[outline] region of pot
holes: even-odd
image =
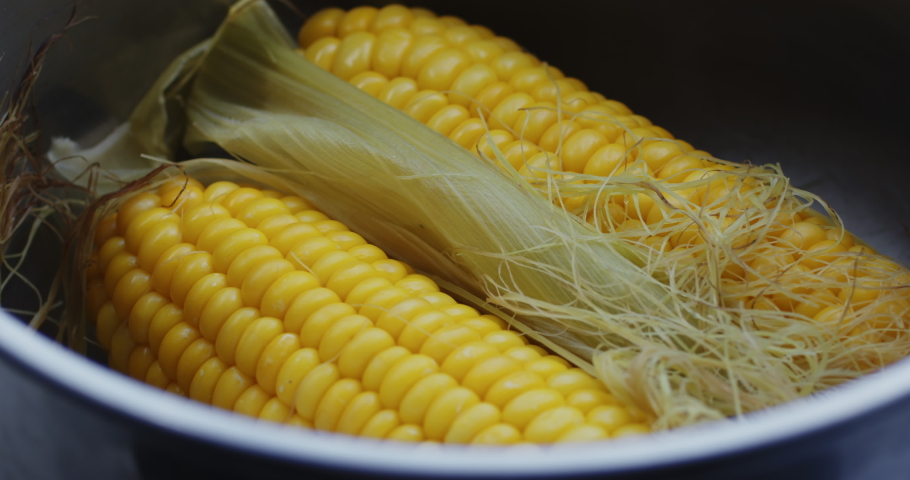
[[[0,478],[256,478],[345,477],[699,479],[815,478],[820,479],[904,478],[910,465],[910,362],[906,361],[818,395],[736,419],[603,444],[497,449],[387,443],[287,428],[231,415],[139,384],[62,347],[5,312],[0,316]],[[723,2],[718,0],[649,2],[537,1],[498,3],[464,0],[456,4],[427,0],[422,5],[489,26],[574,76],[720,158],[780,164],[796,186],[819,194],[840,213],[848,227],[882,252],[907,264],[910,254],[905,224],[910,224],[910,195],[904,181],[910,174],[908,125],[910,64],[910,4],[890,0],[813,2],[808,0]],[[35,96],[44,136],[65,135],[92,144],[121,122],[171,58],[213,32],[226,11],[226,1],[159,0],[153,3],[95,0],[82,12],[96,18],[75,28],[50,53]],[[21,73],[20,54],[65,24],[73,4],[54,0],[6,0],[0,7],[0,90],[9,90]],[[275,2],[293,29],[301,24],[292,11]],[[3,304],[7,309],[28,292],[5,293]],[[304,13],[326,6],[324,2],[298,2]],[[36,268],[55,265],[53,255],[43,255]]]

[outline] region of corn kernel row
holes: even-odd
[[[94,320],[99,344],[110,351],[110,366],[139,380],[214,406],[273,421],[348,434],[400,440],[492,444],[594,440],[649,431],[641,412],[620,406],[594,378],[505,328],[502,320],[457,303],[432,282],[319,212],[301,198],[220,181],[205,188],[192,179],[181,177],[164,183],[157,192],[136,194],[97,226],[92,268],[88,271],[87,314]]]

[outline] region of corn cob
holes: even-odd
[[[379,8],[365,6],[346,11],[332,7],[316,14],[299,30],[300,53],[309,60],[481,156],[496,158],[494,147],[511,167],[527,178],[546,178],[544,169],[609,178],[632,169],[649,180],[670,185],[697,182],[695,187],[674,189],[679,196],[662,205],[647,194],[613,194],[593,208],[589,196],[563,196],[555,201],[607,233],[615,233],[630,242],[668,254],[682,254],[714,235],[732,233],[734,249],[745,250],[720,273],[725,306],[777,310],[810,321],[845,325],[844,336],[855,336],[876,328],[880,339],[892,339],[906,330],[910,309],[906,275],[898,264],[879,255],[828,219],[785,204],[766,235],[756,238],[748,223],[736,222],[736,213],[746,207],[736,202],[734,190],[749,188],[749,167],[721,163],[621,104],[589,90],[584,83],[520,50],[513,41],[494,35],[488,28],[398,5]],[[704,230],[673,208],[684,208],[684,203],[713,217]],[[867,320],[858,326],[852,320],[862,313]]]
[[[318,211],[302,198],[221,181],[205,187],[190,177],[168,179],[157,191],[136,194],[98,224],[94,239],[93,266],[87,273],[86,315],[94,319],[98,344],[110,351],[109,366],[136,379],[195,400],[262,419],[316,429],[386,439],[484,444],[539,443],[592,440],[649,432],[645,417],[637,409],[623,407],[592,377],[509,330],[501,319],[455,302],[432,282]]]

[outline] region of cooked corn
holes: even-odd
[[[110,366],[138,380],[208,404],[268,420],[341,433],[396,440],[491,444],[593,440],[650,431],[644,417],[637,409],[621,407],[597,380],[506,328],[502,320],[457,303],[428,278],[418,274],[315,209],[302,198],[221,181],[205,187],[191,178],[181,177],[165,182],[156,192],[138,193],[100,223],[94,239],[96,267],[88,272],[87,314],[94,320],[99,344],[110,351]]]
[[[707,184],[674,192],[708,212],[718,212],[728,203],[730,191],[750,178],[729,171],[735,167],[720,163],[620,103],[588,90],[584,83],[540,62],[509,39],[498,37],[485,27],[471,26],[450,17],[430,17],[396,4],[381,8],[363,7],[351,10],[329,9],[317,14],[300,29],[301,53],[308,59],[382,101],[401,110],[464,147],[492,159],[496,147],[511,167],[528,177],[546,178],[545,169],[604,177],[619,175],[631,166],[651,180],[673,184],[708,179]],[[859,308],[881,309],[882,327],[897,332],[906,326],[893,324],[894,318],[908,317],[910,302],[906,295],[875,302],[891,285],[874,279],[887,277],[900,267],[890,260],[862,255],[874,252],[822,217],[797,213],[780,215],[760,247],[743,254],[721,272],[728,305],[789,311],[818,322],[849,322]],[[568,210],[585,217],[604,232],[641,232],[644,226],[652,229],[627,241],[655,249],[682,252],[705,241],[705,234],[687,217],[643,194],[610,196],[597,211],[585,204],[585,196],[557,199]],[[753,242],[748,225],[734,225],[731,217],[722,222],[723,229],[734,228],[740,248]],[[669,235],[666,229],[652,228],[662,223],[691,223],[685,232]],[[855,327],[844,333],[857,334],[864,328]]]

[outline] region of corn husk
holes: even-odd
[[[131,119],[131,137],[147,151],[173,158],[178,136],[190,151],[200,152],[212,144],[286,182],[286,188],[309,199],[329,215],[345,223],[390,254],[442,279],[451,289],[494,306],[519,329],[597,375],[616,396],[653,414],[660,429],[741,414],[807,395],[855,377],[908,353],[908,342],[904,336],[885,346],[846,342],[832,327],[725,303],[716,284],[719,257],[729,261],[732,239],[719,236],[693,260],[657,258],[652,252],[604,234],[552,204],[554,188],[603,189],[607,185],[579,186],[561,181],[555,171],[535,185],[492,161],[483,161],[405,115],[363,93],[300,57],[283,26],[263,1],[238,2],[215,37],[178,60],[158,83]],[[763,184],[762,199],[788,196],[771,214],[807,208],[775,167],[744,172]],[[629,175],[615,187],[629,191],[655,191],[668,198],[674,193]],[[885,360],[857,367],[853,356],[871,349]],[[709,219],[688,211],[694,221],[707,231]],[[778,324],[773,330],[756,326]]]
[[[172,155],[179,147],[185,128],[185,113],[180,99],[192,77],[193,68],[201,59],[210,46],[208,41],[203,41],[174,59],[133,111],[130,120],[118,126],[99,143],[92,146],[84,146],[67,137],[54,137],[46,157],[54,166],[57,174],[76,185],[92,189],[95,194],[107,194],[118,190],[126,185],[143,177],[161,163],[154,159]],[[90,169],[98,173],[93,177],[85,173]]]

